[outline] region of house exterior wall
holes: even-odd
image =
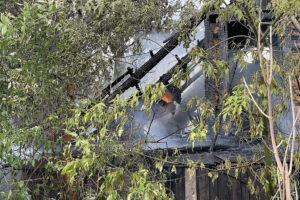
[[[251,192],[247,185],[250,178],[253,180],[253,176],[248,170],[244,173],[239,173],[237,177],[236,177],[233,169],[228,174],[224,172],[220,172],[217,179],[213,182],[211,178],[208,176],[209,170],[205,169],[201,169],[191,170],[187,168],[177,168],[177,175],[172,177],[172,184],[168,184],[170,188],[174,194],[176,200],[216,200],[214,199],[223,200],[262,200],[269,199],[263,190],[263,188],[258,182],[254,181],[255,191],[255,193],[251,193]],[[194,173],[190,178],[190,171],[194,171]]]

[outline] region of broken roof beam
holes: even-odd
[[[169,82],[172,77],[172,76],[175,72],[177,67],[181,68],[179,69],[181,70],[185,70],[187,68],[187,64],[191,61],[190,54],[192,52],[189,52],[179,60],[176,65],[175,65],[166,73],[161,76],[157,82],[157,83],[161,82],[165,85],[169,84]],[[203,40],[197,42],[197,47],[200,48],[205,48],[204,45],[204,39],[201,39]]]
[[[106,104],[107,103],[114,98],[119,94],[124,92],[131,87],[132,87],[136,86],[139,82],[141,78],[142,78],[152,69],[171,51],[178,45],[178,34],[177,34],[166,44],[144,64],[139,68],[138,68],[134,74],[130,77],[120,86],[110,95],[105,99]]]
[[[111,88],[112,88],[120,82],[125,78],[125,76],[134,74],[133,73],[133,68],[128,67],[126,72],[120,76],[105,88],[103,89],[101,94],[101,98],[105,98],[109,93],[110,95]],[[98,98],[97,100],[99,100]]]
[[[145,63],[133,73],[131,77],[130,77],[120,86],[111,94],[105,99],[105,103],[108,103],[118,95],[124,92],[128,89],[137,85],[144,76],[151,70],[167,55],[178,45],[179,41],[178,39],[179,33],[175,33],[171,38],[169,38],[167,43],[155,54]],[[190,27],[191,29],[197,27],[205,18],[204,14],[201,18],[202,19],[198,19],[195,17],[191,18],[190,23]]]

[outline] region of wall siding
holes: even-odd
[[[197,200],[246,200],[269,199],[266,195],[262,190],[262,186],[256,182],[255,184],[255,188],[261,190],[257,192],[256,190],[257,194],[251,194],[247,186],[248,181],[249,177],[252,177],[250,173],[246,172],[245,174],[239,173],[237,178],[234,177],[234,173],[233,171],[228,174],[223,173],[219,173],[219,178],[212,182],[211,178],[207,175],[209,171],[206,169],[197,169],[194,175],[196,179],[196,186]],[[184,176],[186,175],[184,168],[180,168],[176,170],[178,171],[177,175],[171,178],[176,181],[171,181],[171,188],[174,194],[176,200],[189,200],[186,191],[190,192],[195,189],[193,185],[192,188],[189,188],[189,181],[184,181],[191,179]]]

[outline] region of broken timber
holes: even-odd
[[[178,61],[176,65],[172,67],[169,71],[161,76],[157,82],[157,83],[161,82],[165,85],[167,85],[169,84],[169,80],[171,79],[173,74],[175,73],[176,69],[176,67],[180,67],[180,69],[185,70],[187,68],[187,64],[191,61],[190,54],[190,52],[189,52]],[[205,48],[204,44],[204,40],[201,40],[197,45],[198,48]]]
[[[137,69],[135,73],[131,74],[131,76],[120,86],[111,94],[106,98],[105,97],[108,93],[109,95],[109,89],[108,91],[105,87],[105,91],[103,91],[103,96],[100,98],[105,98],[104,103],[108,103],[113,99],[119,94],[124,92],[131,87],[133,87],[137,86],[141,79],[152,69],[170,52],[177,46],[179,42],[178,39],[179,33],[175,33],[172,37],[168,38],[167,43],[155,54],[145,63],[139,68]],[[189,26],[191,29],[198,26],[205,18],[204,14],[198,21],[195,17],[191,18],[190,22],[190,26]],[[106,88],[111,88],[112,84],[111,85]],[[127,75],[127,74],[123,76],[120,80]],[[114,80],[115,85],[116,80],[115,82]]]
[[[129,75],[133,75],[133,68],[130,68],[128,67],[126,72],[119,77],[104,89],[102,90],[101,97],[103,98],[110,93],[110,89],[120,82],[122,80],[126,77],[125,76]]]

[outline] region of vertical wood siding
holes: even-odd
[[[178,168],[176,176],[172,177],[171,185],[171,189],[173,192],[176,200],[188,200],[189,195],[186,195],[187,192],[191,193],[191,190],[196,190],[197,196],[197,200],[255,200],[259,199],[264,200],[268,198],[264,192],[262,187],[259,183],[255,182],[255,189],[257,194],[250,194],[250,191],[247,185],[249,177],[252,177],[248,171],[244,174],[240,173],[236,179],[234,173],[226,174],[219,173],[219,178],[213,182],[212,182],[211,178],[207,175],[209,171],[205,169],[197,170],[194,175],[196,179],[196,188],[193,187],[189,188],[190,178],[185,177],[186,173],[184,168]]]

